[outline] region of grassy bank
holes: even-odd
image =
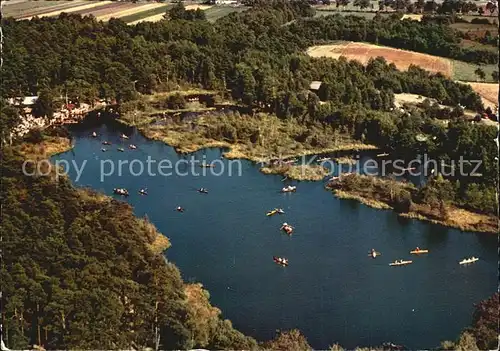
[[[494,215],[474,212],[459,207],[455,204],[450,202],[443,202],[439,204],[427,203],[422,198],[419,190],[413,184],[389,179],[353,174],[349,174],[336,181],[331,182],[328,186],[332,191],[334,195],[342,199],[352,199],[376,209],[393,209],[402,217],[427,221],[445,226],[456,228],[465,231],[498,233],[498,221]]]
[[[317,165],[282,165],[278,166],[266,166],[261,168],[260,171],[265,174],[280,174],[285,176],[290,179],[306,181],[319,181],[328,175],[329,171],[325,167]]]
[[[52,136],[45,136],[42,142],[34,144],[35,143],[23,143],[16,148],[24,155],[26,159],[35,160],[47,159],[52,156],[71,150],[73,146],[70,139],[64,137]]]
[[[320,124],[302,124],[294,119],[280,119],[275,116],[262,113],[251,116],[230,113],[202,114],[195,118],[191,118],[187,121],[182,121],[175,117],[167,117],[155,121],[160,123],[145,123],[142,119],[136,120],[124,119],[125,123],[136,126],[148,138],[161,141],[174,147],[178,152],[189,153],[212,147],[222,147],[231,149],[223,155],[230,159],[242,158],[257,162],[267,162],[274,159],[284,159],[308,155],[329,153],[339,151],[377,149],[372,145],[364,144]],[[326,175],[326,171],[319,167],[294,167],[268,167],[262,172],[277,174],[282,174],[294,179],[320,180]],[[151,122],[151,118],[146,121]]]

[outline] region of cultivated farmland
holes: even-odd
[[[497,105],[498,107],[499,85],[496,83],[475,83],[472,82],[468,83],[473,89],[475,91],[483,98],[483,103],[486,107],[490,106],[493,110]]]
[[[395,64],[398,69],[405,70],[412,64],[417,65],[424,69],[435,73],[439,72],[451,78],[453,72],[450,60],[435,56],[419,53],[364,43],[346,42],[341,42],[336,44],[315,46],[308,49],[307,54],[313,57],[327,57],[337,59],[343,56],[350,60],[356,60],[365,65],[370,58],[374,58],[380,56],[384,57],[387,61]]]
[[[307,50],[307,54],[313,57],[325,57],[337,59],[342,56],[346,57],[349,60],[356,60],[365,65],[370,58],[374,58],[379,56],[383,57],[389,62],[395,64],[398,69],[405,70],[412,64],[416,65],[428,71],[436,73],[439,72],[448,77],[462,81],[478,81],[475,71],[479,66],[485,73],[487,82],[492,82],[492,71],[499,69],[493,64],[480,66],[464,62],[426,54],[370,44],[357,42],[339,42],[334,44],[313,46]]]
[[[240,12],[244,11],[249,8],[242,6],[213,6],[205,11],[207,20],[211,22],[215,22],[216,20],[229,14],[233,12]]]
[[[27,1],[25,2],[19,2],[11,4],[8,2],[4,2],[2,9],[2,15],[5,17],[13,17],[17,19],[21,18],[25,18],[34,16],[38,16],[44,13],[66,9],[83,5],[91,3],[86,1]]]

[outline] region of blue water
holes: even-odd
[[[475,303],[491,295],[497,288],[497,239],[495,235],[468,233],[418,221],[400,219],[392,212],[372,209],[353,201],[340,200],[324,189],[324,182],[292,182],[299,187],[295,194],[281,194],[282,176],[262,175],[255,164],[242,160],[242,176],[149,176],[133,177],[125,166],[122,176],[112,176],[100,181],[100,161],[106,159],[114,161],[152,158],[156,160],[168,159],[173,162],[187,156],[180,156],[170,147],[160,142],[150,141],[135,132],[128,141],[120,140],[118,131],[102,125],[90,131],[74,131],[75,145],[73,150],[57,156],[53,160],[88,161],[76,185],[90,187],[111,195],[113,187],[126,187],[132,195],[126,199],[140,216],[147,215],[160,231],[170,238],[173,245],[165,255],[180,268],[184,280],[201,282],[209,290],[212,303],[222,309],[224,318],[230,319],[236,328],[260,340],[272,339],[276,329],[300,328],[313,347],[324,349],[336,342],[350,349],[358,345],[374,345],[389,341],[420,349],[437,346],[442,340],[455,339],[463,328],[470,324]],[[196,159],[221,160],[221,150],[211,149],[192,154]],[[279,232],[279,228],[284,220],[296,228],[291,238]],[[389,268],[388,263],[400,258],[413,259],[413,265]],[[460,259],[473,255],[481,259],[476,264],[466,267],[457,265]],[[429,249],[431,254],[411,258],[408,252],[416,246]],[[287,268],[276,266],[272,260],[273,255],[288,257],[290,264]],[[266,217],[265,212],[276,207],[282,207],[287,213],[282,216]],[[373,247],[383,255],[375,260],[368,259],[368,252]],[[113,143],[108,152],[100,152],[102,139]],[[141,196],[136,192],[143,187],[148,187],[149,196]],[[208,187],[209,195],[198,194],[195,188]],[[138,150],[127,150],[128,143],[137,144]],[[174,210],[179,204],[187,210],[183,214]],[[97,139],[88,136],[94,130],[100,135]],[[74,181],[77,173],[71,168],[70,176]],[[122,153],[116,150],[121,144],[126,150]]]

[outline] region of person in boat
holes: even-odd
[[[142,195],[147,195],[147,190],[145,189],[140,189],[139,193]]]
[[[197,190],[199,191],[198,192],[207,194],[208,192],[209,191],[205,188],[201,188]]]
[[[92,137],[97,137],[97,136],[96,132],[93,132],[92,135]]]
[[[175,209],[179,212],[184,212],[184,209],[180,206],[179,206]]]

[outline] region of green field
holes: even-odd
[[[246,10],[249,8],[242,6],[237,7],[233,6],[218,6],[216,5],[211,8],[204,11],[206,15],[207,20],[211,22],[215,22],[216,20],[229,14],[233,12],[241,12]]]
[[[479,67],[485,72],[486,76],[485,82],[493,82],[492,73],[493,71],[498,70],[498,66],[494,64],[486,65],[477,65],[460,61],[452,60],[451,59],[453,68],[453,79],[456,80],[466,81],[470,81],[474,82],[479,81],[477,75],[473,72]]]
[[[347,11],[360,11],[362,10],[358,7],[353,5],[354,2],[349,2],[346,6],[342,6],[338,8],[336,6],[332,1],[332,5],[325,5],[313,6],[318,12],[321,11],[336,11],[340,12]],[[377,1],[372,1],[374,0],[370,1],[370,5],[368,8],[364,8],[363,11],[367,12],[372,11],[378,11],[379,9],[379,2]]]
[[[333,15],[337,14],[343,16],[354,16],[363,17],[367,19],[372,19],[376,16],[376,12],[367,12],[349,11],[345,11],[325,10],[317,10],[315,16],[316,17],[320,17]],[[386,13],[381,13],[382,17]]]
[[[162,13],[166,13],[167,9],[173,5],[170,4],[165,4],[167,5],[141,12],[135,13],[131,15],[122,17],[119,19],[127,23],[129,23],[143,19],[147,18],[148,17],[157,15]]]

